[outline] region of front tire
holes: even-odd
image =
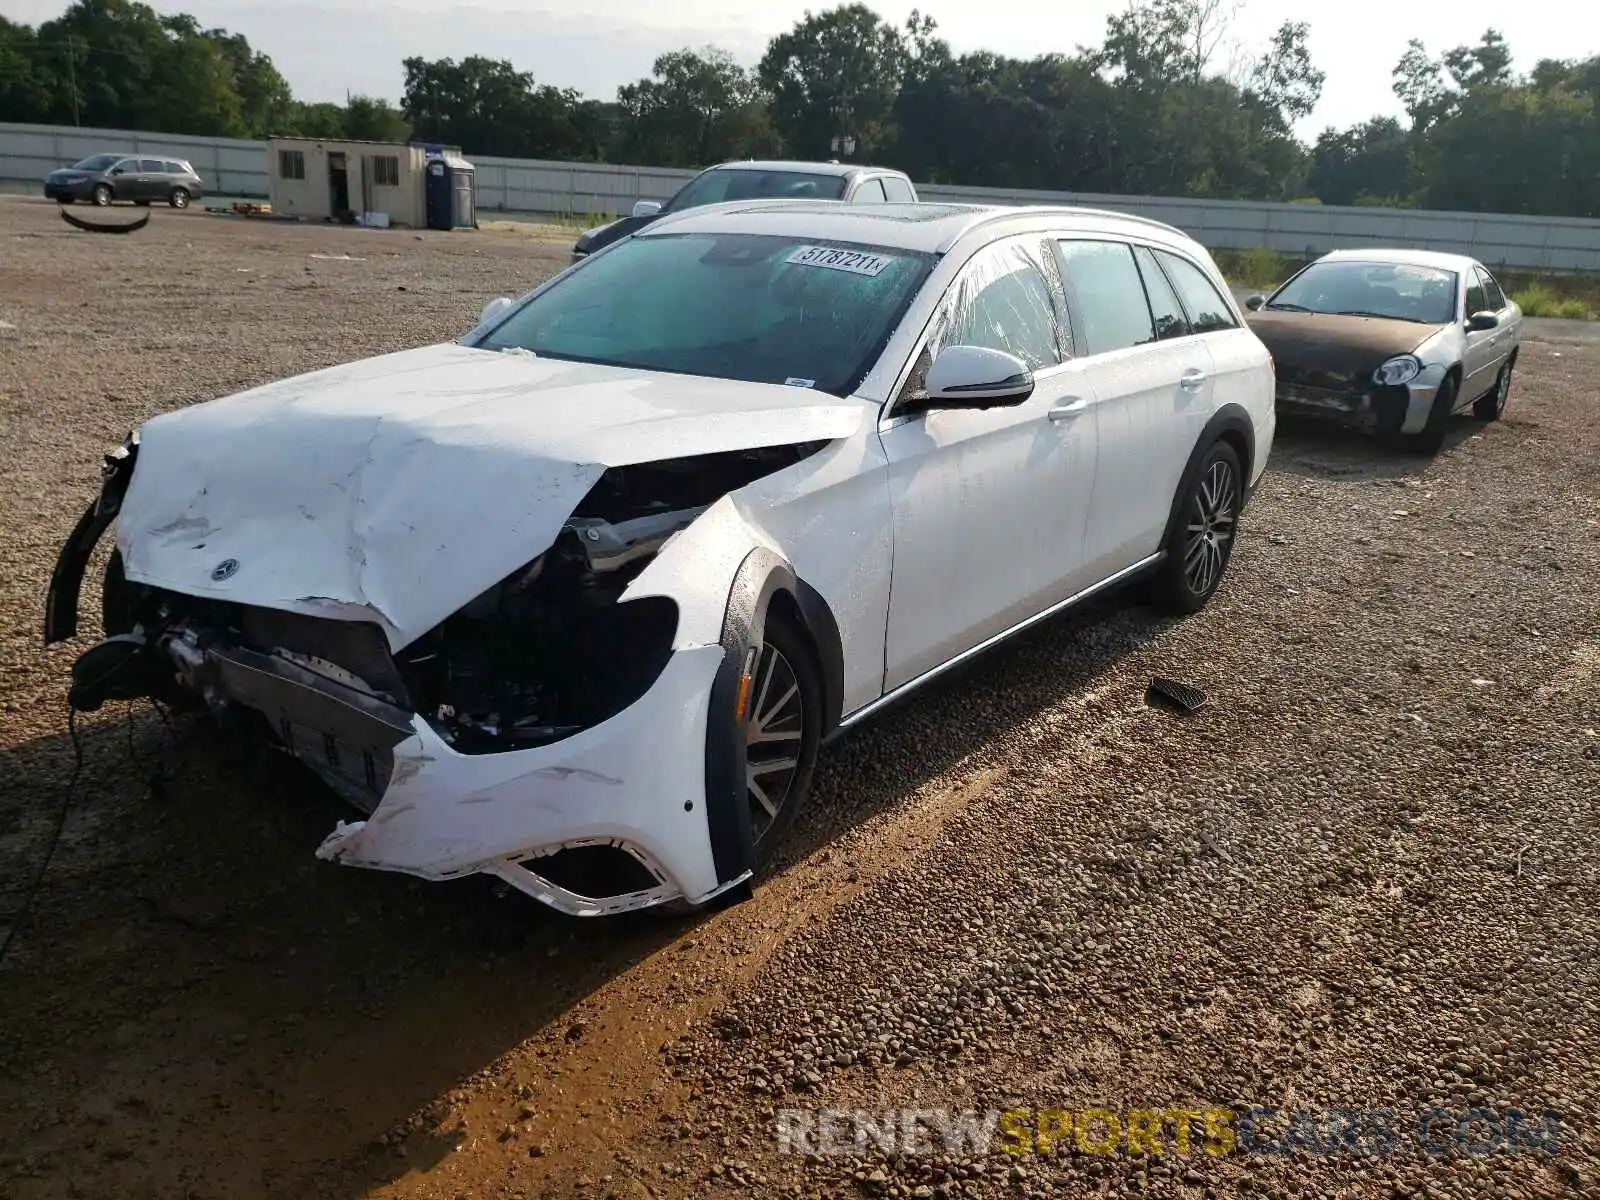
[[[1497,376],[1493,390],[1486,395],[1479,398],[1474,405],[1474,415],[1479,421],[1490,422],[1499,420],[1503,414],[1509,397],[1515,360],[1513,356],[1504,363]]]
[[[821,739],[822,695],[821,675],[809,642],[790,619],[769,611],[764,624],[763,641],[758,648],[738,736],[744,747],[745,794],[753,843],[753,870],[759,877],[771,863],[809,793]],[[655,911],[666,918],[692,915],[719,906],[720,900],[698,905],[680,897],[658,906]]]
[[[1442,449],[1454,410],[1458,384],[1455,375],[1447,375],[1440,385],[1424,429],[1414,434],[1401,434],[1398,438],[1398,448],[1407,453],[1434,457]]]
[[[108,207],[113,201],[113,192],[109,185],[102,183],[97,185],[92,189],[91,196],[92,202],[99,207]]]
[[[822,680],[810,644],[793,622],[780,613],[769,612],[764,623],[763,639],[751,678],[743,723],[745,777],[756,871],[769,866],[809,793],[821,738]]]
[[[1243,499],[1243,469],[1237,452],[1227,441],[1214,442],[1185,482],[1175,521],[1164,546],[1165,558],[1152,585],[1152,599],[1158,606],[1176,614],[1185,615],[1201,610],[1217,590],[1230,560]]]
[[[185,209],[189,205],[191,197],[188,191],[180,186],[173,189],[169,197],[169,204],[174,209]]]

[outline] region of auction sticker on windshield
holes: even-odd
[[[797,249],[788,256],[786,263],[828,268],[871,277],[877,276],[893,262],[893,258],[881,255],[822,246],[805,246]]]

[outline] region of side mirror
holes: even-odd
[[[639,200],[635,204],[630,215],[635,218],[653,217],[661,211],[662,203],[658,201],[646,200]]]
[[[1248,310],[1253,311],[1257,311],[1261,309],[1266,301],[1266,297],[1260,294],[1253,294],[1246,299],[1245,305]]]
[[[1466,324],[1467,331],[1472,333],[1490,330],[1497,328],[1499,324],[1498,314],[1488,311],[1480,311],[1468,317]]]
[[[486,325],[515,303],[511,298],[501,296],[490,300],[483,308],[479,323],[480,326]]]
[[[124,168],[120,167],[116,167],[111,170],[110,174],[114,176],[119,176],[125,174]]]
[[[1035,386],[1032,371],[1021,359],[1004,352],[976,346],[954,345],[944,349],[933,363],[926,377],[927,398],[923,407],[930,408],[983,409],[1021,404],[1032,395]]]

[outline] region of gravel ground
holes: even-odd
[[[1032,632],[831,748],[787,859],[748,904],[699,920],[567,921],[473,881],[435,886],[317,864],[310,851],[342,812],[287,766],[234,760],[197,724],[169,729],[141,707],[79,722],[82,767],[59,851],[0,977],[0,1195],[31,1197],[986,1196],[1579,1197],[1600,1191],[1597,858],[1600,438],[1592,414],[1600,347],[1529,340],[1506,420],[1487,429],[1463,419],[1437,461],[1397,460],[1357,437],[1285,426],[1223,591],[1203,614],[1178,624],[1109,603]],[[164,212],[128,239],[74,234],[44,204],[0,199],[0,406],[9,461],[0,486],[0,920],[15,921],[75,766],[62,685],[75,648],[38,649],[39,607],[58,544],[94,491],[98,456],[148,415],[296,371],[455,335],[492,295],[525,287],[561,263],[564,247],[511,232],[443,235],[288,227]],[[1058,1152],[809,1159],[776,1153],[775,1109],[1395,1109],[1404,1128],[1427,1108],[1561,1111],[1557,1155],[1179,1154],[1169,1126],[1161,1154]],[[1205,687],[1210,702],[1188,719],[1147,709],[1143,686],[1159,672]]]

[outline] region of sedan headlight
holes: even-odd
[[[1408,383],[1417,377],[1423,370],[1423,364],[1416,356],[1407,354],[1392,358],[1383,363],[1373,374],[1373,382],[1380,386],[1400,386]]]

